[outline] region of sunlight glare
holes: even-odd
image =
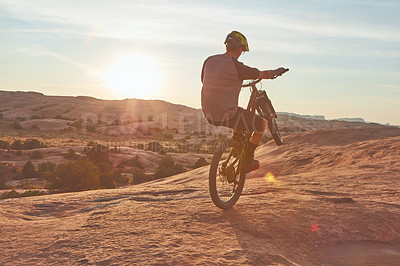
[[[266,182],[274,184],[277,184],[277,180],[275,178],[274,174],[270,172],[269,171],[266,175],[265,173],[264,179]]]
[[[124,54],[117,59],[110,67],[105,76],[105,80],[109,88],[113,90],[117,97],[147,99],[154,96],[159,88],[161,76],[155,60],[151,57],[140,54]]]

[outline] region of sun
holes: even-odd
[[[154,97],[158,89],[159,89],[161,76],[156,61],[151,57],[140,54],[124,54],[119,57],[111,66],[108,70],[105,76],[105,80],[108,88],[112,89],[116,96],[120,97],[129,98],[150,99],[148,98]]]

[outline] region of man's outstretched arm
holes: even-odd
[[[274,70],[270,70],[260,71],[259,76],[258,78],[265,79],[273,79],[279,76],[280,76],[287,71],[288,71],[288,69],[281,67]]]

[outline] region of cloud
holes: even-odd
[[[210,43],[214,41],[213,36],[216,32],[215,28],[230,28],[232,24],[236,24],[243,28],[255,28],[267,32],[288,36],[293,35],[300,36],[305,34],[317,37],[361,38],[400,42],[399,28],[388,25],[381,27],[374,25],[374,21],[358,23],[349,20],[339,21],[331,21],[327,19],[312,19],[298,12],[289,13],[284,10],[290,6],[275,6],[274,10],[266,8],[247,10],[215,4],[190,1],[185,2],[175,1],[154,1],[150,3],[146,1],[95,1],[50,1],[38,0],[34,2],[28,1],[3,0],[1,4],[21,19],[43,21],[50,23],[55,23],[75,28],[80,35],[84,29],[89,38],[115,38],[133,40],[152,40],[162,42],[187,42]],[[282,12],[273,12],[281,9]]]

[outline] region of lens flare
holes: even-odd
[[[318,223],[313,223],[310,227],[310,231],[314,233],[316,232],[320,232],[320,228]]]
[[[274,174],[270,172],[269,172],[264,176],[264,180],[269,183],[276,184],[277,184],[277,180],[275,178]]]

